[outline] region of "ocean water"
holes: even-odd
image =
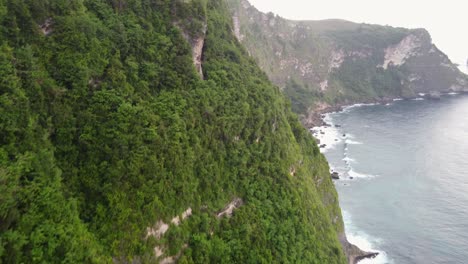
[[[327,119],[334,127],[318,128],[317,136],[328,146],[323,151],[334,170],[339,172],[342,179],[335,182],[339,194],[348,240],[366,250],[377,251],[381,253],[376,259],[363,261],[360,263],[399,263],[403,264],[416,263],[468,263],[468,95],[448,95],[439,100],[401,100],[385,105],[361,105],[347,108],[342,112],[327,115]]]

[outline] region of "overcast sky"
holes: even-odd
[[[351,21],[411,28],[426,28],[430,33],[434,42],[442,51],[446,53],[453,62],[458,63],[464,72],[468,72],[466,65],[468,58],[468,0],[388,0],[384,1],[380,0],[249,0],[253,5],[263,12],[272,12],[288,19],[311,20],[334,18],[346,19]]]

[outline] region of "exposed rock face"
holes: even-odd
[[[203,79],[202,58],[206,32],[207,28],[207,27],[206,23],[203,28],[203,34],[192,42],[192,51],[193,61],[196,69],[202,79]]]
[[[199,35],[192,37],[186,32],[182,29],[182,34],[188,43],[191,45],[192,49],[192,57],[194,65],[198,73],[202,79],[204,78],[202,64],[203,51],[206,34],[207,30],[207,26],[206,22],[205,22],[202,27],[202,31]],[[180,28],[176,23],[175,25]]]
[[[233,213],[235,209],[236,209],[243,205],[243,203],[242,199],[239,198],[235,198],[232,202],[227,205],[222,211],[217,214],[217,218],[228,217],[232,216]]]
[[[147,227],[147,231],[146,238],[153,237],[159,241],[170,228],[169,224],[167,224],[160,220],[152,227]],[[183,220],[185,220],[192,215],[192,208],[189,207],[186,211],[183,212],[181,216],[176,216],[172,218],[171,223],[176,226],[179,226]],[[158,262],[168,264],[175,263],[180,256],[182,252],[180,252],[175,256],[170,256],[162,259]],[[156,258],[160,258],[164,255],[165,249],[161,246],[156,246],[154,249],[154,254]],[[188,247],[185,244],[182,250]]]
[[[397,45],[393,45],[385,49],[385,60],[382,66],[385,69],[387,69],[389,64],[396,66],[400,66],[404,64],[406,60],[412,56],[417,55],[418,48],[422,47],[421,46],[421,40],[415,34],[411,34],[406,37],[399,43]]]
[[[178,216],[174,217],[171,221],[171,223],[172,223],[177,226],[181,223],[181,220],[184,220],[192,215],[192,208],[188,208],[184,213],[183,211],[182,217]]]
[[[170,226],[162,221],[158,221],[154,227],[148,227],[147,229],[147,233],[146,238],[153,236],[154,237],[158,239],[159,239],[166,233]]]
[[[234,30],[234,34],[240,43],[241,42],[242,42],[244,38],[244,37],[240,32],[240,24],[239,17],[235,15],[233,15],[233,22]]]
[[[336,69],[340,68],[346,56],[345,57],[345,52],[341,49],[337,51],[332,51],[330,58],[329,68],[328,73],[330,73],[335,69]]]
[[[53,30],[53,19],[51,18],[47,18],[44,22],[43,24],[39,25],[40,28],[42,32],[45,36],[47,36],[51,34]]]

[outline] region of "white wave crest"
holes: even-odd
[[[355,169],[351,168],[348,172],[348,176],[350,177],[357,178],[367,179],[371,178],[375,178],[377,176],[375,175],[359,173],[353,170]]]
[[[346,139],[345,142],[346,144],[355,145],[359,145],[363,144],[363,143],[356,141],[354,141],[350,139]]]
[[[364,106],[371,106],[376,105],[375,103],[371,103],[367,104],[363,103],[358,103],[360,104],[356,104],[344,107],[343,110],[343,112],[348,112],[354,108],[356,108]]]
[[[415,101],[422,101],[426,99],[423,98],[415,98],[411,100]]]
[[[351,158],[346,156],[346,158],[345,156],[342,160],[347,164],[352,163],[350,162],[355,162],[355,160]]]

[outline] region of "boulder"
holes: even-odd
[[[331,178],[335,180],[339,180],[340,179],[339,174],[338,172],[335,172],[331,173]]]

